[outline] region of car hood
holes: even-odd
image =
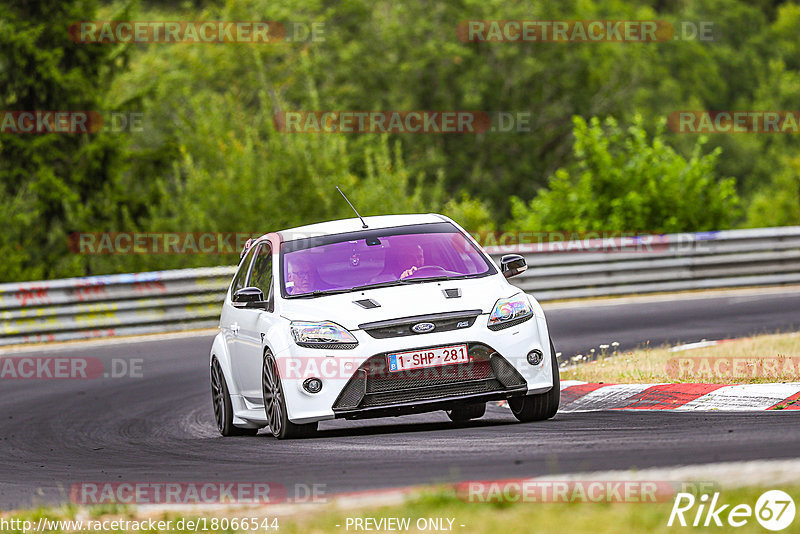
[[[517,288],[512,286],[501,276],[494,275],[482,278],[420,283],[367,290],[305,299],[284,299],[280,314],[289,320],[332,321],[350,330],[356,330],[360,324],[377,321],[420,315],[469,310],[481,310],[481,313],[490,313],[497,299],[509,297],[521,291]],[[371,299],[381,305],[367,310],[354,301]],[[461,289],[461,298],[445,298],[444,289]]]

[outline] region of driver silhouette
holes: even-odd
[[[415,273],[420,268],[424,266],[424,251],[420,245],[408,245],[401,248],[399,256],[399,264],[403,270],[399,275],[401,279],[407,278]]]
[[[290,259],[288,263],[288,273],[287,288],[291,294],[296,294],[309,293],[315,289],[314,285],[317,279],[315,270],[313,264],[306,258],[301,257]]]

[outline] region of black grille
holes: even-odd
[[[503,385],[496,379],[481,380],[464,383],[455,383],[415,391],[412,397],[408,391],[396,391],[367,395],[360,407],[367,408],[383,406],[414,401],[421,401],[432,400],[456,396],[495,392],[504,390]]]
[[[524,379],[516,369],[505,359],[499,356],[491,358],[491,367],[494,374],[506,387],[518,386],[526,383]]]
[[[482,310],[468,310],[464,311],[415,316],[362,324],[358,326],[372,337],[379,339],[407,336],[469,328],[473,325]],[[416,325],[421,323],[430,323],[434,327],[424,332],[418,332],[411,329]]]
[[[531,319],[534,316],[531,314],[526,317],[515,319],[504,323],[500,323],[488,326],[488,329],[494,331],[500,330],[514,326],[518,325]]]
[[[481,343],[467,343],[470,362],[466,363],[394,372],[388,370],[388,353],[382,353],[372,356],[359,367],[343,390],[333,407],[334,411],[342,411],[380,407],[458,396],[507,391],[525,386],[526,382],[511,364],[490,347]]]
[[[355,348],[359,343],[316,343],[296,342],[298,346],[309,348],[315,348],[329,350],[350,350]]]
[[[352,409],[357,408],[361,402],[365,394],[366,376],[366,371],[359,369],[350,380],[341,393],[336,404],[343,409],[347,408]]]

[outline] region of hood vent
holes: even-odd
[[[356,305],[360,306],[365,309],[371,309],[375,308],[380,307],[380,304],[376,301],[372,299],[363,299],[361,300],[353,301]]]
[[[445,297],[446,298],[450,299],[455,298],[460,298],[462,294],[460,288],[454,288],[450,289],[443,289],[442,291]]]

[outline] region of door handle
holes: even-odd
[[[230,327],[231,330],[234,335],[237,335],[240,329],[240,326],[237,324],[239,323],[232,323]]]

